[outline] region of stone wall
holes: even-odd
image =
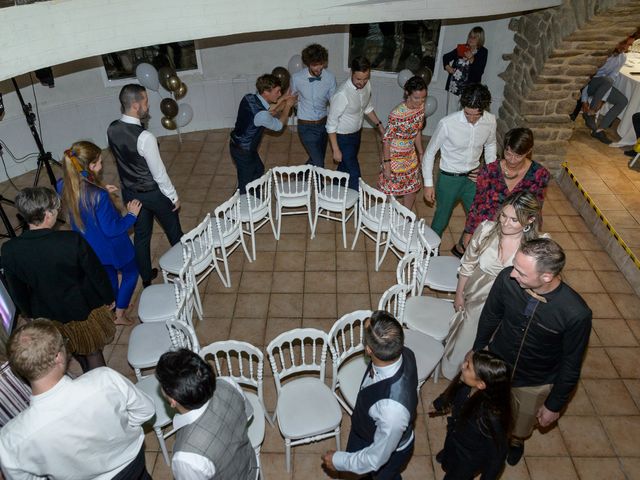
[[[616,44],[640,25],[640,0],[565,0],[561,6],[534,12],[513,19],[509,26],[515,33],[516,48],[504,59],[512,61],[500,76],[505,80],[504,100],[498,115],[498,131],[500,139],[511,128],[518,126],[527,126],[535,132],[535,158],[557,175],[575,124],[568,116],[574,109],[580,90],[605,59]]]

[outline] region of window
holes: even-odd
[[[373,69],[385,72],[398,72],[404,69],[408,69],[414,72],[426,67],[433,71],[435,65],[441,24],[441,20],[425,20],[421,21],[387,22],[363,24],[355,24],[350,26],[349,62],[356,56],[364,55],[371,61]]]

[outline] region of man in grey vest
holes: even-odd
[[[148,97],[145,88],[136,84],[128,84],[122,88],[119,97],[123,116],[109,125],[107,133],[109,145],[115,158],[121,182],[124,203],[137,199],[143,204],[134,226],[134,243],[136,262],[145,288],[157,275],[157,269],[152,269],[150,249],[154,217],[158,220],[172,246],[179,242],[182,234],[178,213],[180,206],[178,195],[167,173],[161,158],[156,137],[145,129],[141,123],[149,117]]]
[[[178,411],[173,420],[174,427],[177,431],[175,444],[173,449],[172,470],[176,480],[212,479],[235,480],[255,479],[257,470],[257,462],[255,454],[248,437],[248,421],[253,413],[252,408],[237,384],[228,378],[216,378],[211,366],[195,353],[186,349],[163,353],[159,361],[155,373],[164,394],[171,406]]]
[[[330,470],[347,471],[362,475],[369,474],[366,478],[378,480],[397,480],[402,478],[400,474],[413,454],[414,438],[413,426],[416,416],[417,398],[417,370],[415,357],[412,351],[404,346],[404,332],[399,322],[388,312],[379,310],[374,312],[365,322],[364,340],[365,350],[371,361],[361,385],[351,419],[351,430],[345,452],[328,451],[322,458],[324,466]]]

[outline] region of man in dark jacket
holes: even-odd
[[[587,346],[591,329],[592,312],[579,294],[562,281],[560,274],[565,263],[565,255],[559,244],[549,238],[539,238],[525,243],[516,254],[512,267],[504,270],[498,275],[483,309],[473,350],[478,350],[487,347],[506,361],[512,368],[512,396],[514,408],[514,424],[507,462],[511,465],[517,464],[524,451],[524,440],[531,435],[536,422],[542,427],[547,427],[558,419],[578,381],[584,353]]]

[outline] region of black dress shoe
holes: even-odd
[[[595,138],[601,142],[607,145],[611,144],[612,142],[607,136],[603,130],[599,130],[601,131],[592,131],[591,136]]]
[[[510,444],[507,456],[507,463],[512,466],[518,464],[523,455],[524,451],[524,443],[518,442],[514,442]]]
[[[143,288],[145,288],[151,285],[153,280],[156,278],[157,278],[159,272],[157,268],[153,268],[152,267],[150,280],[142,282],[143,286]]]
[[[629,150],[624,151],[624,155],[631,157],[635,157],[637,153],[635,150],[631,149]]]
[[[585,122],[585,124],[590,130],[595,131],[597,128],[594,116],[583,112],[582,115]]]
[[[458,258],[462,258],[464,254],[464,249],[462,252],[458,249],[458,245],[457,244],[453,246],[451,250],[451,253]]]

